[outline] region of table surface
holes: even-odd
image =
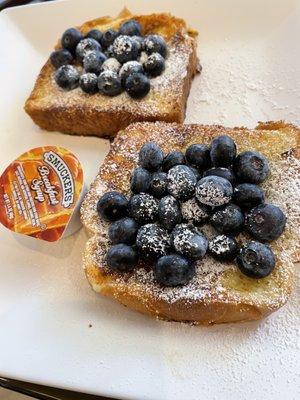
[[[17,393],[16,393],[6,389],[0,388],[0,398],[4,400],[28,400],[29,398],[30,397]]]

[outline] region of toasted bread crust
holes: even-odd
[[[135,283],[130,283],[120,280],[117,274],[108,273],[104,266],[94,262],[93,252],[97,252],[98,243],[95,241],[103,239],[94,237],[87,244],[84,256],[84,265],[87,278],[93,289],[105,296],[113,298],[122,304],[134,310],[153,317],[164,320],[206,325],[230,322],[237,322],[253,320],[257,320],[268,315],[275,310],[265,304],[252,304],[246,301],[238,301],[225,297],[221,300],[216,298],[204,299],[187,303],[186,299],[180,299],[172,303],[162,298],[157,297],[150,292],[145,290],[142,285]],[[292,273],[289,273],[286,288],[292,288]],[[290,294],[290,289],[287,289],[287,296]]]
[[[168,46],[169,52],[164,73],[159,77],[151,79],[151,88],[149,94],[141,100],[133,100],[125,93],[112,98],[104,96],[99,93],[92,95],[85,94],[80,88],[67,92],[59,88],[53,80],[54,69],[49,60],[42,69],[38,77],[33,90],[25,105],[25,111],[30,115],[34,122],[42,128],[51,131],[56,130],[64,133],[84,135],[94,135],[102,137],[114,137],[117,132],[133,122],[146,121],[184,122],[186,104],[192,80],[197,70],[197,61],[195,31],[188,30],[184,21],[169,14],[153,14],[145,16],[134,16],[125,9],[117,18],[104,17],[87,22],[78,28],[85,34],[92,28],[97,28],[104,30],[110,27],[117,28],[126,20],[134,17],[142,24],[143,34],[156,33],[164,36]],[[56,47],[59,48],[59,42]]]
[[[84,267],[88,280],[95,291],[110,297],[135,310],[163,319],[204,324],[244,321],[258,319],[271,313],[283,305],[291,294],[293,279],[293,262],[299,260],[299,209],[293,204],[300,192],[296,185],[299,180],[299,163],[295,156],[299,141],[300,129],[282,122],[262,124],[255,130],[240,128],[233,129],[215,126],[166,124],[158,123],[135,123],[118,134],[104,162],[83,203],[81,210],[83,223],[91,236],[87,244],[84,256]],[[268,200],[282,207],[287,215],[288,223],[284,234],[270,245],[277,256],[276,268],[267,278],[256,280],[242,275],[234,264],[222,264],[208,257],[197,263],[197,273],[194,281],[182,288],[163,288],[156,284],[149,266],[141,264],[133,274],[123,275],[112,273],[106,267],[105,256],[109,243],[107,235],[107,224],[100,220],[96,211],[96,202],[102,194],[110,190],[118,190],[128,195],[130,193],[129,182],[131,171],[136,166],[138,151],[145,141],[155,140],[165,152],[175,149],[185,150],[192,143],[210,142],[212,138],[221,134],[227,134],[235,139],[239,152],[248,149],[256,149],[267,156],[271,165],[271,177],[263,184]]]

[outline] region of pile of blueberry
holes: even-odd
[[[101,218],[112,222],[108,232],[112,247],[107,251],[106,261],[109,268],[114,271],[132,271],[141,258],[152,265],[156,281],[162,285],[169,286],[185,285],[195,274],[195,261],[202,259],[207,252],[218,261],[231,262],[235,260],[240,270],[249,277],[262,278],[270,274],[275,267],[275,257],[270,247],[264,243],[269,242],[279,237],[285,228],[286,218],[282,211],[276,206],[265,202],[264,191],[257,185],[266,179],[269,173],[269,164],[265,156],[255,151],[245,151],[237,155],[235,142],[228,136],[223,135],[213,139],[210,147],[204,144],[194,144],[188,147],[184,155],[181,151],[173,151],[164,156],[162,151],[153,141],[143,145],[139,154],[139,166],[133,171],[131,179],[131,189],[133,193],[129,201],[123,194],[116,192],[108,192],[101,197],[97,204],[97,210]],[[198,227],[209,222],[218,234],[209,240]],[[244,230],[258,241],[249,241],[240,247],[235,237]]]
[[[105,32],[95,29],[90,30],[85,37],[76,28],[71,28],[65,31],[61,39],[62,48],[51,53],[50,60],[56,70],[54,76],[56,83],[65,90],[72,90],[79,86],[85,92],[91,94],[99,92],[104,95],[111,96],[116,96],[124,90],[133,98],[140,98],[146,96],[150,89],[150,78],[158,76],[164,71],[167,48],[164,38],[158,35],[150,35],[143,37],[141,33],[141,25],[135,20],[129,20],[122,24],[118,32],[110,28]],[[77,67],[71,64],[81,65],[84,71],[81,75]]]

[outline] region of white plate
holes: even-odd
[[[174,323],[160,322],[133,312],[108,299],[96,295],[89,287],[81,267],[81,255],[86,237],[83,231],[57,244],[44,243],[27,247],[6,230],[0,228],[0,344],[0,375],[98,394],[129,399],[223,399],[295,399],[299,389],[299,312],[296,293],[286,306],[262,322],[210,327],[193,327]],[[299,123],[300,63],[299,47],[300,25],[299,1],[268,1],[181,1],[128,1],[127,5],[136,13],[169,11],[186,19],[190,25],[199,30],[199,53],[203,67],[202,76],[195,79],[188,105],[187,121],[254,126],[257,120],[284,119]],[[92,179],[109,146],[108,142],[94,138],[82,138],[40,131],[23,112],[23,104],[31,89],[38,72],[58,37],[66,28],[97,16],[119,13],[124,1],[78,1],[58,2],[12,9],[0,14],[0,111],[0,170],[25,150],[31,147],[47,144],[63,145],[76,153],[83,162],[88,183]]]

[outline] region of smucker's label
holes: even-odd
[[[19,157],[8,166],[0,178],[0,221],[4,226],[13,231],[51,242],[59,240],[63,234],[71,218],[81,193],[83,185],[83,173],[81,165],[77,157],[64,148],[53,146],[46,146],[32,149]]]

